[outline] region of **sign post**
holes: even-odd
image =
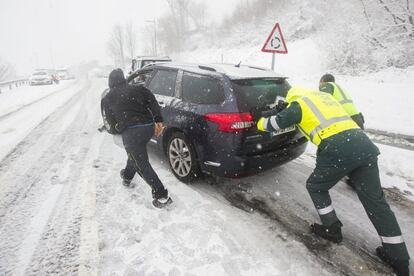
[[[272,70],[274,70],[275,64],[275,54],[278,53],[283,54],[287,54],[288,52],[284,38],[282,34],[281,29],[279,23],[276,23],[268,37],[266,41],[261,50],[263,52],[267,52],[272,53]]]

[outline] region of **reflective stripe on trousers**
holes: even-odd
[[[319,131],[328,127],[335,123],[341,122],[343,121],[350,120],[350,117],[348,116],[335,117],[328,120],[327,120],[319,110],[310,99],[306,97],[302,97],[302,99],[308,106],[309,107],[320,122],[320,124],[310,132],[309,136],[311,140],[312,141],[314,137]]]
[[[320,215],[324,215],[329,214],[329,213],[334,211],[334,209],[332,205],[330,205],[326,207],[321,209],[317,209],[317,210],[319,214]]]
[[[380,236],[380,237],[383,243],[392,244],[397,244],[404,243],[403,237],[400,235],[401,236],[387,237]]]

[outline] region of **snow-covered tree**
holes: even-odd
[[[125,39],[126,47],[128,54],[130,58],[134,58],[136,53],[137,43],[137,33],[133,24],[131,21],[130,21],[125,24]]]
[[[9,80],[15,77],[16,75],[14,67],[8,62],[0,58],[0,82],[3,81]]]
[[[107,48],[110,54],[114,60],[114,62],[116,66],[120,66],[125,69],[125,53],[124,55],[125,47],[125,32],[123,26],[120,24],[116,24],[111,31],[109,39],[107,43]]]

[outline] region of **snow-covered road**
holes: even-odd
[[[340,246],[325,242],[309,234],[308,223],[319,221],[304,184],[313,167],[315,150],[311,147],[302,157],[281,167],[242,180],[234,180],[203,178],[192,185],[182,184],[170,173],[165,158],[156,150],[151,150],[151,161],[172,195],[174,203],[169,210],[157,210],[151,205],[149,188],[140,179],[134,178],[135,189],[127,189],[120,184],[119,169],[124,166],[125,152],[114,145],[111,136],[96,130],[100,122],[99,104],[100,94],[106,85],[106,79],[85,79],[69,85],[63,90],[49,97],[23,107],[0,122],[0,126],[13,125],[18,119],[25,132],[2,132],[1,147],[4,157],[0,162],[0,275],[74,275],[243,275],[385,275],[390,272],[372,253],[379,240],[354,192],[343,183],[338,184],[331,193],[338,215],[344,224],[344,241]],[[414,204],[397,190],[387,191],[389,200],[400,222],[410,253],[414,255]],[[391,187],[395,178],[389,174],[384,186]],[[404,173],[399,173],[400,178],[412,184]],[[8,144],[3,144],[3,137],[10,136]],[[31,119],[21,121],[20,116]]]

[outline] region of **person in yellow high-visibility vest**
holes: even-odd
[[[259,119],[257,123],[257,128],[262,131],[269,132],[290,127],[294,125],[313,143],[318,147],[315,169],[308,179],[306,186],[323,224],[313,223],[310,228],[316,235],[333,242],[338,243],[342,241],[341,222],[338,218],[332,204],[329,191],[337,182],[347,175],[352,181],[356,192],[371,221],[374,225],[382,241],[382,246],[377,248],[378,256],[393,267],[397,274],[402,276],[409,275],[409,255],[396,218],[385,199],[381,186],[377,162],[378,149],[350,117],[338,101],[333,98],[330,94],[314,90],[298,87],[292,87],[288,92],[286,99],[288,106],[282,111],[273,116]]]
[[[359,112],[349,94],[345,91],[335,81],[335,77],[331,74],[324,74],[321,78],[319,84],[319,90],[330,94],[340,103],[347,113],[355,122],[362,129],[364,129],[364,118],[361,112]]]

